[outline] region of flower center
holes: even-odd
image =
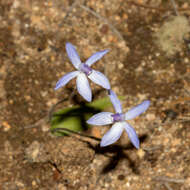
[[[81,71],[87,75],[90,75],[92,71],[92,69],[87,65],[83,63],[80,65],[80,71]]]
[[[122,113],[118,113],[111,115],[113,119],[114,122],[123,121],[124,121],[124,114]]]

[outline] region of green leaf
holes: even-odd
[[[105,97],[87,104],[78,106],[68,107],[60,110],[53,114],[53,116],[51,120],[51,130],[58,128],[65,128],[74,131],[81,131],[86,130],[90,127],[86,122],[91,116],[102,111],[107,108],[111,107],[113,105],[112,104],[109,99],[109,97]],[[60,132],[55,132],[56,135],[60,135],[69,134],[69,132],[64,130]]]

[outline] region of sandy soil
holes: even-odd
[[[135,190],[190,190],[190,123],[189,119],[190,72],[190,1],[176,0],[178,17],[169,0],[138,0],[134,1],[108,0],[71,1],[67,0],[0,0],[0,128],[0,189],[5,190],[95,190],[122,190],[126,189]],[[151,99],[151,105],[147,112],[131,122],[138,134],[141,142],[141,147],[138,151],[132,146],[126,134],[114,145],[104,148],[99,148],[99,141],[77,135],[58,137],[49,132],[50,125],[48,121],[49,110],[60,100],[65,99],[58,107],[65,107],[80,104],[83,100],[77,95],[70,101],[69,97],[75,85],[75,80],[60,90],[54,91],[55,84],[62,75],[74,69],[65,52],[65,43],[69,41],[75,45],[83,61],[93,53],[105,49],[111,50],[103,59],[96,63],[93,67],[105,73],[110,80],[113,90],[119,95],[127,97],[122,101],[124,111],[146,99]],[[110,126],[94,127],[84,133],[100,138]],[[95,100],[105,96],[100,87],[92,84],[94,97]]]

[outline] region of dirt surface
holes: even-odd
[[[108,0],[71,1],[67,0],[0,0],[0,128],[0,189],[5,190],[95,190],[122,190],[126,189],[135,190],[190,190],[190,122],[189,118],[190,106],[190,1],[176,0],[178,16],[169,0],[138,0],[134,1]],[[123,107],[126,111],[131,107],[146,99],[151,100],[151,105],[147,112],[131,122],[138,134],[141,142],[141,147],[138,151],[132,146],[126,134],[114,145],[103,148],[99,148],[99,141],[76,135],[69,137],[57,137],[49,132],[48,114],[50,109],[60,100],[67,99],[58,106],[65,107],[79,104],[83,101],[77,93],[73,100],[68,100],[75,85],[74,80],[61,90],[54,91],[55,84],[60,77],[74,69],[66,54],[65,47],[65,42],[70,42],[75,45],[82,60],[87,59],[91,54],[104,49],[110,49],[109,53],[92,67],[105,73],[110,80],[112,88],[117,94],[127,98],[123,101]],[[100,138],[110,127],[93,127],[85,133]],[[91,84],[95,100],[106,95],[99,86]]]

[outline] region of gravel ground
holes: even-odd
[[[112,0],[92,0],[86,1],[78,0],[74,1],[64,0],[0,0],[0,7],[0,144],[0,189],[5,190],[92,190],[185,190],[190,189],[190,121],[189,117],[190,73],[190,1],[176,0],[177,13],[169,0],[138,0],[134,1]],[[105,73],[111,81],[112,88],[118,95],[125,96],[122,107],[126,110],[146,99],[151,100],[151,105],[147,112],[131,122],[138,134],[141,142],[141,147],[138,151],[132,146],[126,134],[114,145],[103,148],[99,148],[99,141],[76,135],[57,137],[49,132],[50,125],[48,119],[49,110],[60,100],[65,99],[59,107],[65,107],[80,104],[83,100],[77,95],[70,101],[69,97],[75,84],[75,80],[60,90],[54,91],[55,84],[60,77],[66,73],[73,70],[65,51],[65,42],[70,42],[76,46],[83,61],[93,53],[105,49],[110,49],[109,53],[92,67]],[[110,127],[93,127],[85,133],[100,138]],[[94,100],[106,96],[99,86],[91,84],[93,88]]]

